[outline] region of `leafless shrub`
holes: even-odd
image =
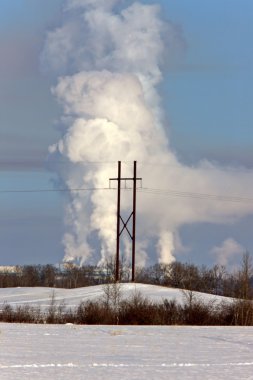
[[[109,291],[106,287],[105,298],[95,301],[88,301],[80,303],[78,307],[67,310],[64,303],[57,306],[54,293],[52,295],[51,304],[47,310],[43,311],[39,308],[35,308],[28,305],[20,305],[15,307],[4,303],[0,308],[0,322],[7,322],[32,323],[54,323],[61,324],[65,323],[86,324],[119,324],[142,325],[238,325],[242,326],[253,325],[253,305],[252,301],[246,300],[235,300],[234,302],[212,303],[214,302],[205,303],[195,297],[194,292],[185,292],[185,302],[181,305],[174,300],[170,301],[165,299],[160,303],[155,303],[146,298],[138,291],[134,292],[130,298],[122,300],[116,287],[111,287]]]
[[[0,314],[0,320],[1,322],[18,323],[43,323],[44,319],[40,309],[39,307],[35,308],[28,305],[20,305],[16,307],[15,308],[8,304],[4,304],[1,309]]]

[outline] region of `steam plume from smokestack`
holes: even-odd
[[[235,174],[231,172],[225,172],[207,162],[202,162],[196,167],[188,167],[181,164],[170,148],[166,132],[162,122],[163,118],[157,87],[162,79],[162,67],[167,55],[167,49],[172,49],[181,41],[177,30],[172,24],[161,21],[159,6],[134,3],[124,6],[128,2],[116,0],[69,0],[66,5],[65,20],[62,26],[49,33],[42,58],[44,63],[59,76],[58,83],[52,91],[62,105],[64,113],[65,131],[59,142],[49,148],[52,154],[60,154],[72,164],[69,170],[59,173],[69,188],[85,187],[95,188],[107,186],[109,177],[115,176],[116,162],[121,160],[127,163],[136,160],[140,163],[139,170],[144,181],[145,187],[174,188],[179,191],[203,193],[226,194],[228,189],[233,189],[235,193],[246,193],[252,186],[252,180],[245,174]],[[149,247],[153,244],[156,248],[160,262],[168,263],[174,259],[174,252],[179,244],[178,229],[185,223],[204,222],[224,223],[252,213],[253,205],[240,203],[204,202],[191,198],[168,198],[152,197],[148,194],[141,194],[138,198],[138,228],[137,259],[140,265],[145,263]],[[66,210],[66,221],[70,230],[64,235],[65,259],[78,259],[83,262],[96,256],[92,241],[94,233],[98,236],[101,247],[101,253],[98,259],[102,262],[115,253],[115,220],[116,206],[115,193],[110,191],[95,191],[91,193],[73,192]],[[126,193],[123,203],[123,210],[128,210],[131,200]],[[131,176],[132,166],[127,164],[124,167],[125,176]],[[129,244],[127,239],[124,243],[124,254],[129,257]]]

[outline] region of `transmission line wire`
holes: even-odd
[[[232,196],[222,195],[212,194],[202,193],[188,192],[166,189],[165,189],[143,188],[142,188],[138,190],[140,192],[154,195],[158,195],[172,197],[170,196],[176,197],[189,198],[203,200],[209,200],[230,202],[239,203],[249,203],[253,202],[253,198],[250,198],[238,196]]]
[[[220,201],[238,203],[253,203],[253,198],[249,198],[240,196],[233,196],[213,194],[192,192],[188,192],[176,190],[141,187],[137,189],[138,192],[157,196],[174,197],[188,198],[200,200],[205,200]],[[9,193],[42,193],[63,192],[67,193],[74,192],[105,191],[116,190],[116,187],[92,187],[88,188],[71,188],[49,189],[21,189],[17,190],[13,189],[0,190],[0,194]],[[122,190],[129,191],[132,189],[122,187]]]
[[[32,189],[14,190],[0,190],[0,193],[37,193],[56,192],[72,192],[91,191],[108,190],[112,190],[112,189],[105,187],[97,188],[93,187],[95,188],[82,188],[56,189]]]

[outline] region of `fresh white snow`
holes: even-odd
[[[237,379],[253,379],[253,327],[221,327],[133,326],[95,326],[10,324],[0,323],[0,380],[6,380],[75,379],[96,380],[100,379],[111,380],[119,379],[124,380],[145,379],[174,380],[223,379],[228,380]]]
[[[40,380],[85,379],[126,380],[143,379],[147,380],[222,379],[253,379],[253,327],[199,327],[165,326],[112,326],[58,325],[8,324],[0,322],[0,380]],[[56,304],[64,303],[67,307],[76,307],[81,301],[96,299],[103,297],[104,287],[100,285],[86,288],[71,289],[35,288],[0,288],[0,308],[5,302],[13,306],[24,304],[46,308],[50,305],[53,294]],[[186,296],[182,290],[149,285],[137,284],[120,284],[121,297],[129,297],[136,292],[140,292],[144,296],[156,302],[160,302],[164,299],[175,300],[180,303],[185,302]],[[194,292],[194,297],[199,298],[206,302],[218,302],[229,299]]]
[[[29,288],[0,288],[0,306],[5,302],[13,306],[16,305],[27,304],[32,306],[49,307],[52,301],[53,296],[55,304],[59,304],[63,303],[67,307],[76,307],[82,301],[100,299],[104,294],[104,284],[95,286],[71,289],[37,287]],[[144,284],[124,283],[119,285],[122,297],[129,297],[139,291],[144,296],[155,302],[161,302],[165,299],[171,300],[175,299],[179,303],[185,302],[187,298],[187,292],[179,289]],[[220,297],[208,294],[194,292],[194,297],[205,302],[218,302],[225,301],[229,302],[230,299],[225,297]]]

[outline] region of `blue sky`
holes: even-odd
[[[161,89],[162,100],[166,113],[166,121],[171,145],[182,162],[192,165],[203,159],[208,159],[223,165],[253,168],[252,150],[253,132],[252,124],[253,116],[253,109],[251,105],[253,82],[252,68],[253,64],[252,33],[253,0],[145,0],[144,3],[159,3],[163,9],[164,17],[177,25],[182,34],[184,41],[182,50],[177,58],[168,66]],[[0,0],[0,186],[0,190],[11,189],[51,188],[55,174],[47,170],[47,154],[48,146],[58,140],[59,134],[56,127],[60,112],[50,92],[53,80],[41,71],[39,60],[46,32],[58,25],[61,18],[62,0]],[[63,256],[61,240],[64,229],[63,222],[63,195],[55,193],[43,194],[0,193],[0,264],[45,263],[57,263]],[[251,225],[253,228],[253,218],[249,217],[234,226],[219,227],[208,225],[186,226],[181,230],[183,243],[191,248],[191,252],[186,258],[182,255],[181,259],[207,265],[213,263],[212,257],[202,252],[209,252],[211,247],[218,245],[228,236],[234,236],[238,242],[252,252]]]
[[[186,42],[186,50],[180,66],[173,71],[168,73],[166,85],[169,98],[168,106],[171,123],[171,135],[173,143],[185,159],[193,159],[205,157],[227,163],[241,163],[251,166],[250,156],[253,132],[252,125],[252,109],[251,105],[252,93],[252,74],[253,52],[250,46],[252,31],[251,21],[253,9],[252,1],[244,0],[239,2],[235,0],[227,0],[215,1],[211,0],[201,1],[196,0],[186,1],[175,1],[162,2],[168,4],[166,8],[170,19],[177,23],[182,27]]]

